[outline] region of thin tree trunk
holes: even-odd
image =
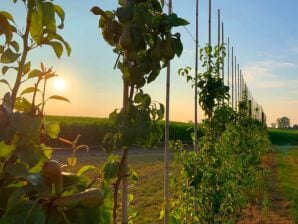
[[[122,186],[122,224],[127,224],[128,222],[128,178],[127,174],[128,164],[128,149],[127,147],[123,147],[122,150],[123,169]],[[129,86],[124,79],[123,84],[123,106],[124,110],[128,105],[129,97]],[[129,4],[131,0],[126,0],[126,3]],[[134,88],[132,85],[131,88]]]
[[[17,75],[14,87],[13,87],[11,95],[11,104],[10,106],[12,110],[13,110],[17,96],[21,83],[23,74],[23,70],[25,65],[28,53],[30,49],[28,45],[28,41],[29,33],[30,31],[32,10],[30,9],[28,9],[26,21],[26,26],[24,35],[22,36],[23,42],[23,50],[21,59],[19,62],[19,66]]]
[[[164,218],[164,224],[168,224],[169,216],[169,119],[170,99],[170,79],[171,65],[169,60],[167,68],[166,85],[166,106],[165,127],[165,139],[164,160],[164,199],[165,205],[164,209],[165,213]],[[172,12],[172,0],[169,0],[168,5],[168,13],[171,14]]]

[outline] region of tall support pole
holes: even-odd
[[[235,62],[234,67],[235,65],[234,70],[235,68],[234,73],[234,80],[235,78],[234,83],[235,84],[234,87],[235,92],[234,90],[235,98],[235,111],[237,111],[237,101],[238,103],[237,94],[237,58],[235,55]]]
[[[240,84],[240,66],[238,63],[238,101],[240,101],[240,91],[241,93]]]
[[[210,47],[211,45],[211,9],[212,5],[211,0],[209,0],[209,13],[208,28],[208,43]]]
[[[199,4],[199,0],[196,0],[196,39],[195,58],[195,83],[194,102],[195,111],[194,112],[194,149],[197,153],[198,151],[198,134],[197,136],[198,130],[197,132],[198,128],[198,92],[197,84],[198,76],[198,60],[199,42],[199,23],[198,18]]]
[[[221,22],[220,13],[220,9],[218,9],[218,48],[220,46],[221,34],[221,27],[220,26]]]
[[[225,78],[225,62],[224,57],[225,57],[223,53],[222,54],[223,59],[222,70],[222,75],[223,83],[225,83],[225,80],[224,82]],[[222,24],[221,32],[222,30],[221,39],[222,37],[221,43],[222,45],[226,44],[223,42],[225,41],[224,36],[224,23],[222,22],[221,26]]]
[[[242,102],[243,98],[243,81],[242,70],[240,70],[240,96],[242,98],[240,98]]]
[[[232,83],[232,87],[231,89],[232,97],[232,109],[234,109],[234,47],[232,47],[232,66],[231,64],[232,70],[232,77],[231,75],[232,81],[231,79]]]
[[[165,139],[164,160],[164,170],[165,174],[164,175],[164,196],[165,208],[164,224],[168,224],[169,214],[169,119],[170,99],[170,82],[171,64],[169,60],[167,68],[166,85],[166,106],[165,127]],[[168,0],[168,13],[172,15],[172,0]]]
[[[230,40],[228,36],[228,64],[227,62],[228,69],[227,74],[228,72],[227,76],[228,74],[227,80],[227,84],[229,88],[229,93],[230,91]],[[229,105],[230,103],[230,97],[229,99]]]

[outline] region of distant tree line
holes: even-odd
[[[288,129],[297,129],[298,131],[298,124],[295,124],[291,127],[290,119],[288,117],[284,116],[284,117],[277,118],[277,119],[276,123],[272,122],[274,123],[271,123],[271,127],[273,128]]]

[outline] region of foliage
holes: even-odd
[[[287,117],[280,117],[282,118],[278,118],[277,121],[277,127],[282,129],[286,129],[290,128],[290,119]]]
[[[235,121],[238,123],[231,123],[227,125],[226,129],[218,139],[214,132],[210,129],[206,131],[206,135],[200,140],[200,153],[189,152],[180,145],[174,147],[177,152],[175,162],[182,167],[181,174],[174,178],[174,187],[181,189],[177,199],[173,200],[172,219],[177,221],[177,223],[235,223],[241,210],[251,198],[248,198],[247,193],[253,189],[260,171],[260,161],[261,157],[268,147],[269,143],[266,130],[259,122],[246,118],[242,118]]]
[[[57,33],[57,29],[62,29],[65,15],[63,9],[51,1],[39,0],[22,1],[26,8],[26,23],[24,32],[17,29],[17,25],[9,12],[0,11],[0,35],[4,37],[4,43],[0,45],[0,61],[3,65],[1,70],[4,76],[8,70],[16,71],[16,79],[12,86],[6,79],[0,81],[9,87],[10,92],[6,93],[0,106],[0,223],[75,223],[108,223],[109,203],[103,199],[109,197],[110,189],[103,178],[99,182],[100,171],[96,170],[98,174],[93,181],[85,173],[96,168],[91,166],[82,167],[76,174],[63,171],[60,163],[51,159],[53,150],[45,144],[47,139],[58,139],[60,128],[58,122],[47,122],[44,118],[44,109],[48,100],[60,100],[70,102],[66,98],[56,95],[46,96],[46,85],[48,80],[56,76],[52,69],[47,69],[42,62],[40,70],[31,68],[31,62],[27,60],[29,52],[38,47],[48,45],[52,47],[58,58],[62,55],[64,46],[69,54],[71,50],[67,42]],[[19,91],[29,80],[35,84]],[[74,152],[80,148],[74,140],[72,144]],[[23,46],[18,42],[16,36],[22,39]],[[60,24],[57,25],[56,15],[61,19]],[[24,98],[31,94],[32,99]],[[38,98],[42,102],[37,102]]]

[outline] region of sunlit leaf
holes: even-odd
[[[34,93],[32,92],[39,91],[40,93],[40,90],[35,88],[36,87],[29,87],[27,88],[21,92],[20,96],[21,94],[21,96],[25,94]]]
[[[0,141],[0,157],[7,157],[9,155],[15,150],[16,146],[14,145],[8,145],[4,143],[6,142]]]
[[[63,9],[58,5],[54,5],[54,9],[57,14],[59,17],[61,21],[61,24],[59,25],[58,26],[59,29],[63,29],[64,25],[65,13]]]
[[[68,157],[67,160],[68,165],[71,167],[75,166],[77,163],[77,157]]]
[[[33,11],[31,20],[30,33],[33,40],[38,44],[40,44],[41,38],[42,40],[43,32],[43,19],[42,10],[39,10],[37,9]]]
[[[28,78],[30,79],[31,78],[38,77],[41,73],[41,71],[37,69],[32,70],[30,73],[29,71]]]
[[[80,176],[86,172],[91,171],[97,169],[95,166],[89,165],[85,165],[87,166],[84,166],[81,168],[80,169],[77,173],[77,176]]]
[[[70,102],[67,98],[57,95],[53,95],[51,96],[47,99],[52,99],[56,100],[65,101],[70,103]]]
[[[58,122],[54,121],[49,121],[51,122],[46,122],[45,125],[46,132],[50,138],[55,139],[56,139],[58,135],[60,132],[60,126]]]
[[[58,42],[53,41],[46,44],[49,45],[53,48],[53,49],[57,57],[60,58],[63,52],[63,48],[62,44]]]

